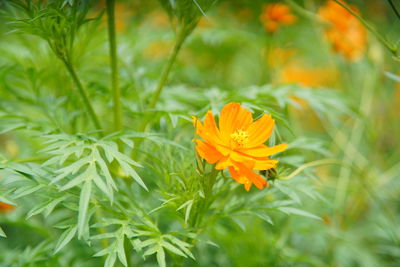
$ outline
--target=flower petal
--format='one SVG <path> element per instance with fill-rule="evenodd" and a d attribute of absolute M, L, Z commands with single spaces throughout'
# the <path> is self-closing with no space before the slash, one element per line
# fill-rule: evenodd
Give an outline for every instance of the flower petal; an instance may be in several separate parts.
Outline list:
<path fill-rule="evenodd" d="M 203 125 L 197 118 L 193 117 L 193 123 L 196 128 L 196 134 L 198 135 L 206 141 L 214 146 L 219 143 L 219 144 L 223 143 L 221 139 L 221 135 L 216 125 L 214 117 L 211 111 L 208 111 Z"/>
<path fill-rule="evenodd" d="M 267 158 L 268 159 L 259 160 L 255 160 L 255 163 L 253 169 L 256 170 L 267 170 L 273 168 L 275 168 L 278 162 L 278 160 L 271 160 Z"/>
<path fill-rule="evenodd" d="M 249 191 L 251 187 L 252 184 L 250 180 L 244 176 L 243 176 L 237 171 L 232 167 L 229 167 L 229 171 L 232 177 L 236 182 L 244 185 L 246 191 Z"/>
<path fill-rule="evenodd" d="M 251 184 L 254 184 L 257 188 L 262 189 L 267 186 L 269 186 L 266 180 L 262 177 L 248 168 L 244 165 L 240 163 L 236 162 L 235 163 L 235 167 L 237 168 L 231 167 L 229 169 L 230 173 L 233 178 L 238 182 L 245 185 L 245 188 L 248 192 L 249 188 L 250 190 Z"/>
<path fill-rule="evenodd" d="M 268 139 L 271 135 L 272 134 L 275 122 L 274 121 L 271 117 L 270 115 L 264 114 L 261 118 L 254 122 L 248 127 L 247 131 L 249 135 L 249 141 L 246 145 L 246 148 L 252 148 L 258 146 L 259 146 L 268 140 Z"/>
<path fill-rule="evenodd" d="M 274 154 L 284 151 L 287 147 L 289 145 L 285 144 L 280 144 L 280 145 L 269 147 L 265 145 L 261 145 L 253 148 L 243 149 L 238 149 L 237 151 L 246 155 L 253 157 L 267 157 Z"/>
<path fill-rule="evenodd" d="M 223 155 L 211 145 L 206 142 L 200 140 L 196 140 L 197 145 L 196 148 L 197 153 L 208 162 L 208 163 L 213 164 L 219 160 L 223 157 Z"/>
<path fill-rule="evenodd" d="M 226 157 L 221 158 L 215 167 L 215 169 L 220 170 L 221 170 L 225 169 L 231 166 L 234 166 L 234 164 L 231 160 L 229 156 L 224 156 Z"/>
<path fill-rule="evenodd" d="M 219 122 L 219 127 L 222 137 L 224 141 L 229 143 L 230 135 L 235 131 L 239 129 L 245 130 L 249 127 L 252 122 L 252 114 L 248 110 L 244 108 L 238 103 L 230 103 L 225 105 L 221 112 Z"/>

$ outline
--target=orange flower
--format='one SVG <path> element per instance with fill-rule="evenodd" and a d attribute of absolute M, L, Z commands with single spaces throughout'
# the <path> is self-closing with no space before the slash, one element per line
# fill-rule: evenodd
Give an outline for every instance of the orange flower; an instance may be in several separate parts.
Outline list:
<path fill-rule="evenodd" d="M 326 5 L 320 8 L 318 12 L 321 18 L 330 24 L 330 27 L 326 29 L 325 34 L 326 38 L 330 41 L 335 51 L 342 54 L 346 59 L 354 61 L 360 59 L 362 56 L 366 47 L 367 37 L 366 31 L 363 26 L 356 17 L 355 17 L 344 8 L 332 0 L 329 0 Z M 358 12 L 357 7 L 351 6 L 354 11 Z"/>
<path fill-rule="evenodd" d="M 0 213 L 6 213 L 11 211 L 15 209 L 15 206 L 0 201 Z"/>
<path fill-rule="evenodd" d="M 275 3 L 274 4 L 270 4 L 266 5 L 263 7 L 263 11 L 260 17 L 261 22 L 263 23 L 266 31 L 270 33 L 275 33 L 278 29 L 280 25 L 289 25 L 294 23 L 296 19 L 294 15 L 290 13 L 290 10 L 288 6 L 283 4 Z"/>
<path fill-rule="evenodd" d="M 288 64 L 282 68 L 278 78 L 278 82 L 285 84 L 295 83 L 301 86 L 306 87 L 318 87 L 329 86 L 335 83 L 337 79 L 337 74 L 334 70 L 323 68 L 319 68 L 303 66 L 303 64 L 292 63 Z"/>
<path fill-rule="evenodd" d="M 228 168 L 231 175 L 238 183 L 243 184 L 248 192 L 253 183 L 257 188 L 261 189 L 268 185 L 267 181 L 252 170 L 267 170 L 276 167 L 278 161 L 267 158 L 276 153 L 284 151 L 288 145 L 284 144 L 271 147 L 264 145 L 273 132 L 274 122 L 270 115 L 265 114 L 259 119 L 253 122 L 252 114 L 238 103 L 229 103 L 222 109 L 219 120 L 219 129 L 217 126 L 211 111 L 207 112 L 206 117 L 203 124 L 195 118 L 193 118 L 196 129 L 196 133 L 204 140 L 196 140 L 197 145 L 196 147 L 197 153 L 209 163 L 216 164 L 215 169 L 220 170 Z"/>

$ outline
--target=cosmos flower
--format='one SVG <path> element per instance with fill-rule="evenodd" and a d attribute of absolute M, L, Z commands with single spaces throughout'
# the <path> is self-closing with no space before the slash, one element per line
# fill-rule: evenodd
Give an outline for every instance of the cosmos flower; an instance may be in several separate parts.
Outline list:
<path fill-rule="evenodd" d="M 296 19 L 296 17 L 292 14 L 291 13 L 289 8 L 287 5 L 278 3 L 274 3 L 272 4 L 268 4 L 263 7 L 263 11 L 260 17 L 260 19 L 264 26 L 266 31 L 270 33 L 274 33 L 278 30 L 281 25 L 289 25 L 294 23 Z"/>
<path fill-rule="evenodd" d="M 261 189 L 268 185 L 267 181 L 253 170 L 267 170 L 276 167 L 278 160 L 270 160 L 269 156 L 285 150 L 288 145 L 284 144 L 270 147 L 264 144 L 272 134 L 274 126 L 274 121 L 270 115 L 265 114 L 259 119 L 253 122 L 252 114 L 238 103 L 229 103 L 222 109 L 219 120 L 219 127 L 217 127 L 214 117 L 211 111 L 207 112 L 206 117 L 203 123 L 194 118 L 194 124 L 196 128 L 196 132 L 203 140 L 196 139 L 196 147 L 197 153 L 209 163 L 215 165 L 216 170 L 228 169 L 233 179 L 237 182 L 243 185 L 248 192 L 253 183 L 257 188 Z"/>
<path fill-rule="evenodd" d="M 329 26 L 325 31 L 325 37 L 332 45 L 334 51 L 343 55 L 347 59 L 351 61 L 355 61 L 361 58 L 364 53 L 366 47 L 367 39 L 366 31 L 363 26 L 356 17 L 355 17 L 348 11 L 333 0 L 328 0 L 324 6 L 319 9 L 318 13 L 321 18 L 329 24 Z M 356 12 L 358 12 L 355 6 L 349 6 Z"/>

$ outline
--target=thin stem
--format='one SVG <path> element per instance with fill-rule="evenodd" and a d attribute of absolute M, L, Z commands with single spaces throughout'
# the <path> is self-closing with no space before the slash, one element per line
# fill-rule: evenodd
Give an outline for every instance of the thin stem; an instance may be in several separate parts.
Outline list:
<path fill-rule="evenodd" d="M 77 87 L 78 91 L 81 96 L 86 109 L 96 129 L 96 130 L 100 130 L 100 135 L 102 134 L 101 131 L 102 129 L 97 116 L 95 113 L 90 101 L 90 100 L 86 91 L 83 87 L 81 82 L 78 77 L 75 70 L 72 65 L 72 64 L 69 63 L 69 61 L 63 59 L 62 61 L 63 61 L 74 82 L 76 87 Z"/>
<path fill-rule="evenodd" d="M 115 20 L 115 0 L 106 0 L 106 6 L 108 21 L 109 48 L 111 67 L 111 83 L 113 94 L 113 101 L 114 107 L 113 105 L 114 119 L 114 128 L 116 132 L 122 129 L 122 114 L 121 95 L 118 78 L 119 74 L 118 66 L 117 47 L 116 41 Z"/>
<path fill-rule="evenodd" d="M 309 11 L 305 8 L 304 8 L 297 3 L 292 0 L 285 0 L 285 2 L 289 5 L 297 12 L 301 15 L 312 20 L 314 20 L 320 23 L 326 23 L 321 17 L 312 12 Z"/>
<path fill-rule="evenodd" d="M 186 39 L 187 35 L 183 31 L 178 34 L 177 39 L 177 40 L 168 60 L 167 64 L 164 69 L 155 92 L 148 106 L 149 109 L 153 109 L 156 105 L 158 101 L 162 91 L 166 83 L 173 65 L 185 39 Z"/>
<path fill-rule="evenodd" d="M 357 119 L 353 125 L 354 125 L 350 133 L 348 144 L 345 145 L 343 160 L 343 163 L 349 164 L 351 166 L 356 158 L 352 148 L 357 148 L 359 145 L 365 131 L 366 126 L 364 119 Z M 368 118 L 371 112 L 372 107 L 374 98 L 374 90 L 377 83 L 377 79 L 376 75 L 369 75 L 365 82 L 365 86 L 366 87 L 362 88 L 360 97 L 361 97 L 360 105 L 358 110 L 364 118 Z M 335 208 L 340 209 L 345 202 L 348 189 L 352 172 L 351 168 L 344 168 L 343 164 L 339 172 L 339 177 L 337 185 L 337 189 L 335 199 Z"/>
<path fill-rule="evenodd" d="M 397 48 L 394 46 L 389 42 L 371 25 L 366 21 L 358 14 L 347 5 L 339 0 L 334 0 L 336 3 L 340 5 L 344 8 L 361 22 L 371 33 L 375 35 L 378 40 L 395 56 L 397 57 Z"/>
<path fill-rule="evenodd" d="M 154 94 L 147 108 L 152 110 L 156 105 L 160 97 L 162 91 L 168 79 L 170 72 L 180 50 L 186 38 L 191 31 L 189 31 L 184 27 L 179 31 L 176 42 L 172 51 L 169 57 L 166 65 L 162 73 L 158 84 Z M 146 116 L 142 121 L 138 129 L 139 132 L 144 132 L 147 126 L 150 121 L 150 117 Z M 134 159 L 137 154 L 137 150 L 134 150 L 132 155 Z M 137 146 L 139 147 L 143 140 L 139 140 Z"/>
<path fill-rule="evenodd" d="M 322 159 L 324 160 L 319 160 L 307 163 L 299 167 L 294 171 L 292 173 L 285 177 L 279 177 L 280 180 L 289 180 L 291 179 L 300 173 L 304 170 L 311 167 L 314 167 L 322 165 L 331 164 L 341 164 L 342 162 L 338 160 L 332 159 Z"/>
<path fill-rule="evenodd" d="M 397 9 L 395 5 L 392 0 L 388 0 L 389 3 L 391 7 L 395 13 L 398 19 L 400 19 L 400 13 Z"/>

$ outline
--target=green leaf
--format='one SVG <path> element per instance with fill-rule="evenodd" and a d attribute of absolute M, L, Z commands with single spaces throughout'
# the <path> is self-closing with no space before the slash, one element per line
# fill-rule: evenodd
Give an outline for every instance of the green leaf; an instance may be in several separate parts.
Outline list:
<path fill-rule="evenodd" d="M 161 241 L 160 243 L 162 246 L 175 254 L 182 256 L 186 258 L 187 258 L 187 255 L 185 254 L 179 249 L 168 242 L 164 241 Z"/>
<path fill-rule="evenodd" d="M 80 196 L 79 206 L 78 221 L 78 238 L 81 238 L 87 225 L 86 224 L 86 220 L 88 209 L 91 193 L 92 187 L 92 183 L 89 179 L 84 183 Z"/>
<path fill-rule="evenodd" d="M 110 254 L 109 254 L 105 262 L 104 267 L 114 267 L 117 255 L 116 257 L 116 253 L 112 253 Z"/>
<path fill-rule="evenodd" d="M 321 218 L 317 216 L 306 211 L 291 207 L 278 207 L 277 209 L 285 213 L 290 214 L 294 214 L 311 218 L 319 220 L 323 220 Z"/>
<path fill-rule="evenodd" d="M 41 189 L 46 186 L 40 184 L 39 185 L 35 185 L 27 186 L 17 189 L 14 193 L 14 196 L 13 196 L 15 199 L 28 195 L 32 194 L 37 191 Z"/>
<path fill-rule="evenodd" d="M 151 255 L 157 252 L 158 248 L 157 244 L 156 246 L 153 246 L 146 250 L 143 254 L 144 257 Z"/>
<path fill-rule="evenodd" d="M 54 253 L 55 254 L 68 244 L 72 239 L 75 235 L 77 231 L 77 227 L 76 225 L 69 228 L 65 231 L 63 233 L 60 237 L 55 248 Z"/>
<path fill-rule="evenodd" d="M 124 241 L 125 239 L 123 234 L 122 237 L 117 239 L 116 241 L 117 243 L 117 252 L 118 258 L 123 265 L 125 266 L 129 265 L 127 263 L 127 261 L 124 248 Z"/>
<path fill-rule="evenodd" d="M 384 72 L 385 75 L 389 78 L 397 82 L 400 82 L 400 76 L 397 75 L 389 72 Z"/>
<path fill-rule="evenodd" d="M 164 250 L 160 245 L 157 250 L 157 255 L 156 253 L 157 260 L 159 267 L 166 267 L 165 254 Z"/>
<path fill-rule="evenodd" d="M 66 184 L 59 189 L 60 191 L 64 191 L 76 186 L 84 182 L 92 179 L 93 178 L 93 174 L 95 171 L 93 165 L 91 164 L 85 171 L 77 176 L 71 180 Z"/>
<path fill-rule="evenodd" d="M 171 235 L 165 235 L 165 237 L 172 241 L 172 243 L 178 246 L 180 250 L 184 251 L 183 252 L 194 260 L 195 260 L 195 258 L 194 256 L 188 248 L 192 247 L 193 246 L 188 243 L 183 241 Z"/>
<path fill-rule="evenodd" d="M 99 257 L 109 254 L 111 254 L 114 248 L 114 242 L 112 245 L 100 251 L 93 255 L 93 257 Z"/>
<path fill-rule="evenodd" d="M 263 220 L 272 225 L 274 225 L 273 221 L 272 221 L 271 217 L 264 213 L 260 212 L 253 212 L 256 216 Z"/>
<path fill-rule="evenodd" d="M 190 215 L 191 210 L 194 200 L 192 199 L 187 201 L 178 208 L 177 211 L 185 207 L 186 207 L 185 216 L 185 223 L 187 223 Z"/>
<path fill-rule="evenodd" d="M 28 220 L 29 218 L 38 214 L 45 210 L 45 209 L 51 202 L 52 201 L 48 201 L 46 202 L 45 202 L 29 211 L 25 219 Z"/>
<path fill-rule="evenodd" d="M 130 176 L 141 186 L 147 191 L 149 190 L 141 178 L 138 174 L 131 166 L 126 163 L 122 161 L 119 161 L 120 164 L 122 169 Z"/>
<path fill-rule="evenodd" d="M 0 237 L 5 237 L 6 238 L 7 237 L 5 233 L 1 227 L 0 228 Z"/>
<path fill-rule="evenodd" d="M 58 198 L 53 200 L 54 201 L 52 201 L 46 206 L 44 216 L 46 217 L 50 215 L 50 214 L 59 203 L 65 200 L 69 197 L 68 195 L 64 195 L 64 196 Z"/>

